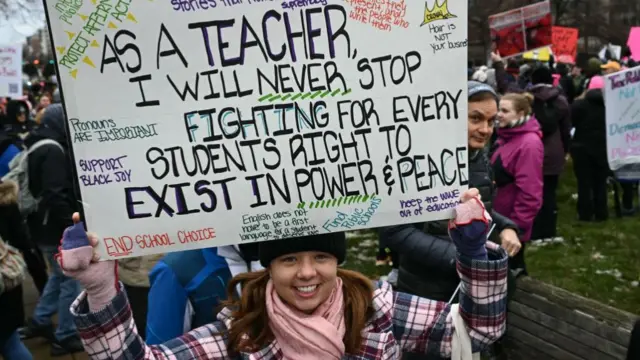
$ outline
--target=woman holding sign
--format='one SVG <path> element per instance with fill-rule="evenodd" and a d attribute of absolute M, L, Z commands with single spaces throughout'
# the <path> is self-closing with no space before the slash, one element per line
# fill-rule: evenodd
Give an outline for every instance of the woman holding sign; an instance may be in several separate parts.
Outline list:
<path fill-rule="evenodd" d="M 90 357 L 103 359 L 107 353 L 113 358 L 144 359 L 285 359 L 289 360 L 374 359 L 399 359 L 403 351 L 410 352 L 434 353 L 456 359 L 471 359 L 471 351 L 477 352 L 499 338 L 505 331 L 507 256 L 503 250 L 485 240 L 491 220 L 478 196 L 478 190 L 472 189 L 466 192 L 456 210 L 456 218 L 449 222 L 451 236 L 459 252 L 457 262 L 462 282 L 459 306 L 394 292 L 389 284 L 382 282 L 376 284 L 359 273 L 337 268 L 346 256 L 346 240 L 343 232 L 260 243 L 259 257 L 266 270 L 238 275 L 229 284 L 230 295 L 238 283 L 243 284 L 241 299 L 228 301 L 215 322 L 199 328 L 159 346 L 147 346 L 137 333 L 126 295 L 117 280 L 115 261 L 98 262 L 93 250 L 98 241 L 96 236 L 87 236 L 77 214 L 76 224 L 65 231 L 59 261 L 67 274 L 79 280 L 86 289 L 70 309 L 75 316 L 78 330 Z"/>

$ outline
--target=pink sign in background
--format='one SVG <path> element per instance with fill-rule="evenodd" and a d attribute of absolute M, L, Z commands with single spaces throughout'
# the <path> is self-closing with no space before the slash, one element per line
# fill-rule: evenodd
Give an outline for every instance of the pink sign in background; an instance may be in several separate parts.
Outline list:
<path fill-rule="evenodd" d="M 640 27 L 632 27 L 630 31 L 627 43 L 630 49 L 632 54 L 632 58 L 637 61 L 640 61 Z"/>

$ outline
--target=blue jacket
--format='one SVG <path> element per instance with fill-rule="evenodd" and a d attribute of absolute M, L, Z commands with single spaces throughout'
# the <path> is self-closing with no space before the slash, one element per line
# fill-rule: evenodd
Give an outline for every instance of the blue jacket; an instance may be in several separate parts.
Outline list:
<path fill-rule="evenodd" d="M 226 290 L 227 284 L 232 277 L 225 259 L 217 255 L 217 248 L 202 249 L 171 253 L 167 255 L 157 263 L 150 273 L 150 290 L 148 298 L 148 306 L 146 336 L 146 342 L 151 345 L 160 344 L 177 337 L 191 330 L 214 321 L 220 300 L 226 299 Z"/>
<path fill-rule="evenodd" d="M 5 176 L 9 171 L 9 164 L 14 157 L 21 151 L 17 146 L 11 144 L 1 151 L 0 152 L 0 177 Z"/>

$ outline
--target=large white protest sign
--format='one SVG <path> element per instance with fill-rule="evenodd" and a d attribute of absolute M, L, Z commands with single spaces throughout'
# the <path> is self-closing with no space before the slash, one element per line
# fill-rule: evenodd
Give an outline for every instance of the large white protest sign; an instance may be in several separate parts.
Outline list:
<path fill-rule="evenodd" d="M 105 258 L 129 256 L 448 218 L 467 182 L 466 83 L 467 45 L 467 2 L 351 0 L 297 0 L 284 2 L 259 0 L 190 0 L 152 1 L 100 0 L 78 3 L 46 1 L 54 42 L 87 226 L 101 237 L 100 253 Z"/>
<path fill-rule="evenodd" d="M 23 96 L 22 81 L 22 49 L 21 45 L 0 45 L 0 97 L 9 97 L 14 98 Z"/>
<path fill-rule="evenodd" d="M 640 164 L 640 67 L 630 69 L 609 75 L 605 79 L 605 91 L 604 96 L 605 100 L 607 135 L 606 140 L 609 165 L 613 171 L 619 171 L 624 167 L 631 170 L 633 164 Z M 622 178 L 629 178 L 630 174 L 622 174 Z"/>

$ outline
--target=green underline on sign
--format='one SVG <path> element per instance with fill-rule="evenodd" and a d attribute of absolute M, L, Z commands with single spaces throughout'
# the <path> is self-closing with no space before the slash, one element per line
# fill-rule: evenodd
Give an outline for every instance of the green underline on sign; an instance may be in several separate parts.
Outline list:
<path fill-rule="evenodd" d="M 376 193 L 371 195 L 361 195 L 345 196 L 338 198 L 306 202 L 300 202 L 297 206 L 298 209 L 302 209 L 306 208 L 310 209 L 335 207 L 343 205 L 348 205 L 362 203 L 372 200 L 376 197 Z"/>
<path fill-rule="evenodd" d="M 258 102 L 270 101 L 268 102 L 281 101 L 290 101 L 310 99 L 330 97 L 343 96 L 350 94 L 352 91 L 351 89 L 347 89 L 343 91 L 340 88 L 335 90 L 319 90 L 311 92 L 297 93 L 290 93 L 282 94 L 274 93 L 266 94 L 258 98 Z"/>

